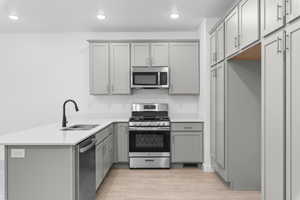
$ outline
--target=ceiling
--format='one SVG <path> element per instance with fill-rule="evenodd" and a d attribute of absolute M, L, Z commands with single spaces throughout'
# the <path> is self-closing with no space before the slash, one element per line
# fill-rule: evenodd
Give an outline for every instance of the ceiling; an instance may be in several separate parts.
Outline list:
<path fill-rule="evenodd" d="M 197 30 L 201 19 L 207 17 L 221 17 L 232 4 L 235 0 L 0 0 L 0 32 L 83 32 L 114 31 L 191 31 Z M 169 19 L 170 12 L 177 11 L 180 15 L 180 18 L 176 20 Z M 18 15 L 20 19 L 17 21 L 11 21 L 7 16 L 12 13 Z M 107 18 L 101 21 L 96 18 L 99 11 L 104 13 Z"/>

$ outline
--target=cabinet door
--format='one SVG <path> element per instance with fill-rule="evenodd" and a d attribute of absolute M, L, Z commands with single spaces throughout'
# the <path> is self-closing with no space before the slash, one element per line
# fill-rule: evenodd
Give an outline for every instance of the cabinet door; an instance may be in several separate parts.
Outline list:
<path fill-rule="evenodd" d="M 117 139 L 118 147 L 117 145 L 118 157 L 118 162 L 128 162 L 129 146 L 129 134 L 128 125 L 126 124 L 118 124 L 117 133 L 118 131 Z"/>
<path fill-rule="evenodd" d="M 104 164 L 104 175 L 105 177 L 110 167 L 109 164 L 110 160 L 109 159 L 109 145 L 108 140 L 107 138 L 104 142 L 103 150 Z"/>
<path fill-rule="evenodd" d="M 284 25 L 284 14 L 285 16 L 284 9 L 284 5 L 285 0 L 262 0 L 262 27 L 263 35 L 266 35 L 278 29 Z"/>
<path fill-rule="evenodd" d="M 259 29 L 260 25 L 259 20 L 259 0 L 242 0 L 239 5 L 239 24 L 240 22 L 239 29 L 239 34 L 240 48 L 243 48 L 258 40 L 259 40 Z"/>
<path fill-rule="evenodd" d="M 215 32 L 211 34 L 210 39 L 210 61 L 211 65 L 214 65 L 216 62 L 216 53 L 217 55 L 216 50 L 216 34 Z"/>
<path fill-rule="evenodd" d="M 111 46 L 110 60 L 111 72 L 111 90 L 112 94 L 130 94 L 130 47 L 129 43 L 112 43 Z"/>
<path fill-rule="evenodd" d="M 98 188 L 102 181 L 104 176 L 104 165 L 103 148 L 103 144 L 98 144 L 96 147 L 96 189 Z"/>
<path fill-rule="evenodd" d="M 285 178 L 285 110 L 285 69 L 283 43 L 283 33 L 282 31 L 263 40 L 262 45 L 262 120 L 263 148 L 263 176 L 264 200 L 284 200 L 285 198 L 284 194 Z"/>
<path fill-rule="evenodd" d="M 299 189 L 300 181 L 300 159 L 299 157 L 300 151 L 300 90 L 299 85 L 300 87 L 300 59 L 299 55 L 300 49 L 300 22 L 295 23 L 287 28 L 287 53 L 286 57 L 287 63 L 287 101 L 286 99 L 287 105 L 287 140 L 286 138 L 287 144 L 287 168 L 287 193 L 290 197 L 287 198 L 287 200 L 299 200 L 300 196 L 300 187 Z"/>
<path fill-rule="evenodd" d="M 225 113 L 225 70 L 224 63 L 220 63 L 217 68 L 217 72 L 216 77 L 217 75 L 216 84 L 216 137 L 216 161 L 218 165 L 224 169 L 225 167 L 225 138 L 225 125 L 224 121 Z"/>
<path fill-rule="evenodd" d="M 106 43 L 91 43 L 90 46 L 90 94 L 96 95 L 103 94 L 108 94 L 109 92 L 109 59 L 108 44 Z"/>
<path fill-rule="evenodd" d="M 217 28 L 216 33 L 216 39 L 217 43 L 216 48 L 217 48 L 216 53 L 216 58 L 217 62 L 219 62 L 223 60 L 225 56 L 225 39 L 224 41 L 225 34 L 224 29 L 224 25 L 223 23 Z"/>
<path fill-rule="evenodd" d="M 198 163 L 203 161 L 203 136 L 201 133 L 185 132 L 173 132 L 172 135 L 172 162 L 175 163 Z"/>
<path fill-rule="evenodd" d="M 216 70 L 212 70 L 214 71 L 211 71 L 211 80 L 210 78 L 211 83 L 210 87 L 211 89 L 210 94 L 211 96 L 210 101 L 211 99 L 210 108 L 210 117 L 211 121 L 210 128 L 210 148 L 211 156 L 212 160 L 215 160 L 215 142 L 216 124 Z"/>
<path fill-rule="evenodd" d="M 238 8 L 236 8 L 226 17 L 225 22 L 225 42 L 226 56 L 229 56 L 237 52 L 239 48 L 238 33 Z"/>
<path fill-rule="evenodd" d="M 199 66 L 198 43 L 170 43 L 170 81 L 171 83 L 169 92 L 172 94 L 199 94 Z"/>
<path fill-rule="evenodd" d="M 150 60 L 150 47 L 149 43 L 132 43 L 131 46 L 131 65 L 134 66 L 149 66 L 151 65 Z"/>
<path fill-rule="evenodd" d="M 151 46 L 151 65 L 154 66 L 169 66 L 169 47 L 168 43 L 152 43 Z"/>
<path fill-rule="evenodd" d="M 300 15 L 300 1 L 298 0 L 286 0 L 286 17 L 288 22 L 289 22 L 299 17 Z"/>
<path fill-rule="evenodd" d="M 109 159 L 108 164 L 109 162 L 109 168 L 112 166 L 113 162 L 114 151 L 113 150 L 113 135 L 110 135 L 108 138 L 108 149 Z"/>

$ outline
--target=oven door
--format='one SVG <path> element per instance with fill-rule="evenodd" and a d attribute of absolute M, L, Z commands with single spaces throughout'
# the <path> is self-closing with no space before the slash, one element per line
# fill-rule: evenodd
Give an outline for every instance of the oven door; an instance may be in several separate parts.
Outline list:
<path fill-rule="evenodd" d="M 129 133 L 129 156 L 137 157 L 142 156 L 169 156 L 170 154 L 170 130 L 150 130 L 152 129 L 146 130 L 133 130 L 131 129 Z"/>

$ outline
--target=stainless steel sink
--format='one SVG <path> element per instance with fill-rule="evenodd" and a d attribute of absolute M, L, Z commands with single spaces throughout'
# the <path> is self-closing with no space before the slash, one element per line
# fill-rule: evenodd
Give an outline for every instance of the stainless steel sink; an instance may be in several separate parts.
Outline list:
<path fill-rule="evenodd" d="M 96 124 L 75 124 L 77 125 L 68 126 L 70 127 L 63 128 L 60 130 L 67 131 L 85 131 L 90 130 L 100 125 Z"/>

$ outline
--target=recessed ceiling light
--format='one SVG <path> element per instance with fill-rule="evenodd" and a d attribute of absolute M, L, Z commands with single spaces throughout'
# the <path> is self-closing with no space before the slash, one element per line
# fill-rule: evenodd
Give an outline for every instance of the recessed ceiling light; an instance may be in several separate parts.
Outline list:
<path fill-rule="evenodd" d="M 106 18 L 107 17 L 103 14 L 98 14 L 97 17 L 99 20 L 105 20 Z"/>
<path fill-rule="evenodd" d="M 171 15 L 170 13 L 170 18 L 173 19 L 177 19 L 181 16 L 177 13 L 172 13 Z"/>
<path fill-rule="evenodd" d="M 14 21 L 20 20 L 19 19 L 19 17 L 17 15 L 13 14 L 8 16 L 9 18 L 10 19 Z"/>

